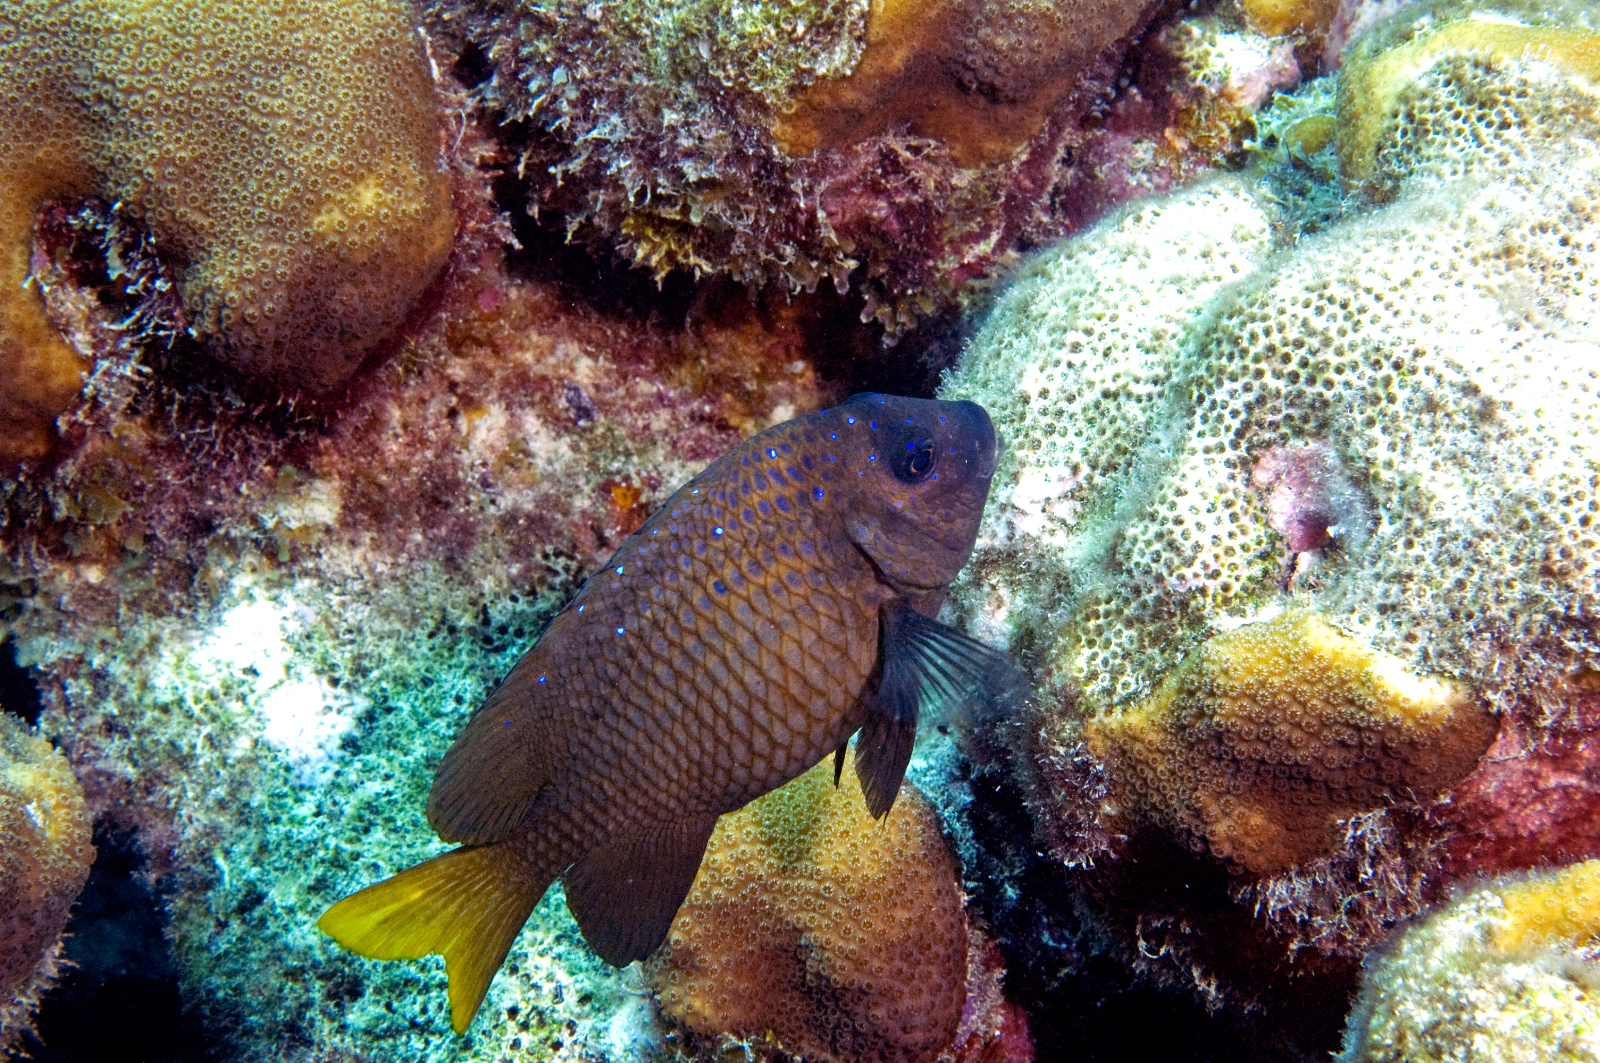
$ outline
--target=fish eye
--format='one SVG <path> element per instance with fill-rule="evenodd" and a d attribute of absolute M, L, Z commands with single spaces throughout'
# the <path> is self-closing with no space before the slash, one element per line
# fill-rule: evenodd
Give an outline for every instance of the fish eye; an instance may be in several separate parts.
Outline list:
<path fill-rule="evenodd" d="M 894 474 L 901 482 L 913 484 L 924 482 L 931 474 L 937 461 L 933 440 L 919 431 L 907 435 L 904 443 L 895 450 L 891 465 Z"/>

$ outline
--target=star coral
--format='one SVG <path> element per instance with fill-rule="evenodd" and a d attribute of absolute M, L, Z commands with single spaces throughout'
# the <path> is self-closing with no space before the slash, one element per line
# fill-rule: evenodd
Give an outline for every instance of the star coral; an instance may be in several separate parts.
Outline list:
<path fill-rule="evenodd" d="M 1600 1059 L 1600 1008 L 1595 1000 L 1600 971 L 1594 947 L 1600 936 L 1600 861 L 1589 861 L 1548 874 L 1481 886 L 1405 933 L 1394 946 L 1372 963 L 1346 1035 L 1340 1063 L 1389 1063 L 1425 1059 L 1471 1060 L 1492 1063 L 1555 1058 L 1591 1063 Z"/>
<path fill-rule="evenodd" d="M 90 843 L 91 825 L 83 793 L 65 758 L 42 737 L 29 731 L 19 718 L 0 710 L 0 1050 L 15 1047 L 19 1035 L 30 1028 L 30 1017 L 44 991 L 54 982 L 61 969 L 60 948 L 68 912 L 86 881 L 95 852 Z"/>
<path fill-rule="evenodd" d="M 984 985 L 982 938 L 970 944 L 958 868 L 940 833 L 938 818 L 919 791 L 909 783 L 883 823 L 871 819 L 857 785 L 833 785 L 831 761 L 825 761 L 789 784 L 719 821 L 691 893 L 674 922 L 665 948 L 648 962 L 648 974 L 665 1014 L 701 1044 L 714 1045 L 719 1039 L 770 1044 L 776 1057 L 839 1063 L 867 1058 L 898 1063 L 922 1063 L 996 1049 L 1005 1015 L 979 994 L 965 1017 L 970 969 L 977 989 Z"/>
<path fill-rule="evenodd" d="M 0 15 L 0 379 L 6 379 L 0 415 L 8 430 L 2 460 L 36 455 L 47 445 L 50 421 L 73 401 L 85 363 L 55 334 L 27 280 L 34 213 L 43 201 L 99 194 L 122 204 L 182 271 L 178 287 L 188 327 L 222 360 L 284 388 L 326 389 L 343 381 L 375 345 L 392 334 L 443 264 L 455 234 L 449 189 L 441 167 L 439 107 L 407 5 L 399 0 L 373 0 L 355 5 L 305 0 L 265 7 L 241 2 L 130 5 L 101 0 L 7 0 Z"/>
<path fill-rule="evenodd" d="M 1551 827 L 1559 859 L 1595 856 L 1592 697 L 1600 533 L 1600 349 L 1591 326 L 1600 276 L 1600 107 L 1591 82 L 1538 53 L 1484 56 L 1466 46 L 1419 68 L 1374 150 L 1374 181 L 1345 197 L 1325 134 L 1281 152 L 1263 176 L 1226 177 L 1123 212 L 1028 264 L 985 320 L 942 393 L 985 403 L 1009 441 L 972 563 L 950 598 L 974 629 L 1031 661 L 1041 685 L 1037 706 L 997 738 L 1043 838 L 1066 866 L 1094 868 L 1075 881 L 1098 899 L 1138 969 L 1217 1002 L 1258 1003 L 1314 970 L 1345 986 L 1362 954 L 1481 856 L 1497 871 L 1542 862 L 1539 825 Z M 1393 793 L 1381 810 L 1344 816 L 1333 853 L 1293 849 L 1247 873 L 1140 830 L 1119 838 L 1127 760 L 1100 760 L 1087 735 L 1150 696 L 1186 655 L 1237 625 L 1306 607 L 1410 673 L 1440 677 L 1501 716 L 1506 740 L 1433 809 L 1426 794 Z M 1334 137 L 1345 136 L 1352 106 L 1338 105 Z M 1575 784 L 1539 793 L 1539 779 L 1568 777 Z M 1314 88 L 1296 124 L 1317 115 Z"/>
<path fill-rule="evenodd" d="M 1254 874 L 1278 871 L 1336 851 L 1344 838 L 1344 820 L 1408 797 L 1425 799 L 1457 782 L 1474 767 L 1495 733 L 1492 719 L 1456 684 L 1410 676 L 1397 659 L 1348 638 L 1315 613 L 1297 612 L 1214 636 L 1195 649 L 1150 697 L 1123 711 L 1089 719 L 1082 729 L 1086 745 L 1106 766 L 1121 819 L 1153 819 L 1229 863 Z"/>
<path fill-rule="evenodd" d="M 1339 75 L 1339 132 L 1337 146 L 1342 171 L 1350 181 L 1388 191 L 1423 165 L 1458 171 L 1478 156 L 1506 157 L 1537 151 L 1576 129 L 1589 130 L 1593 120 L 1571 112 L 1570 95 L 1590 96 L 1600 73 L 1600 13 L 1585 3 L 1532 4 L 1515 0 L 1484 4 L 1444 0 L 1417 6 L 1384 22 L 1346 50 Z M 1449 98 L 1460 102 L 1459 110 L 1440 109 Z M 1519 82 L 1516 73 L 1527 69 L 1533 80 Z"/>

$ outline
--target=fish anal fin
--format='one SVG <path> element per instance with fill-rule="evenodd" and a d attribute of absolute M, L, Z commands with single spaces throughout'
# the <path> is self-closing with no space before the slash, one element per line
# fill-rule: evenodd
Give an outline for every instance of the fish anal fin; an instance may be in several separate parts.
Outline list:
<path fill-rule="evenodd" d="M 524 657 L 469 722 L 447 752 L 437 772 L 426 804 L 429 823 L 444 840 L 464 844 L 486 844 L 503 839 L 520 824 L 542 789 L 550 782 L 557 737 L 538 711 L 540 659 L 537 648 Z"/>
<path fill-rule="evenodd" d="M 717 816 L 708 813 L 655 824 L 646 829 L 593 848 L 569 868 L 563 880 L 568 906 L 591 948 L 605 961 L 619 967 L 650 955 L 662 944 L 677 912 L 692 885 Z"/>
<path fill-rule="evenodd" d="M 318 920 L 318 928 L 353 953 L 379 960 L 410 959 L 437 952 L 445 959 L 453 1028 L 459 1033 L 466 1031 L 515 938 L 555 874 L 541 874 L 503 846 L 454 849 L 338 901 Z"/>
<path fill-rule="evenodd" d="M 941 722 L 981 705 L 996 708 L 1016 696 L 1026 685 L 1021 671 L 1008 656 L 920 613 L 914 606 L 903 601 L 883 608 L 880 618 L 881 677 L 877 688 L 865 698 L 866 712 L 856 744 L 855 767 L 870 814 L 877 819 L 891 810 L 907 769 L 915 741 L 919 716 L 926 714 Z"/>

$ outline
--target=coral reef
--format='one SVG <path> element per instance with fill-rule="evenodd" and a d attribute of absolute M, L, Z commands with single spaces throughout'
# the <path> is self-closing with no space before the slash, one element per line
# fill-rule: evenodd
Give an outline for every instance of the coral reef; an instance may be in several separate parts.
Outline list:
<path fill-rule="evenodd" d="M 780 148 L 792 157 L 847 147 L 902 127 L 913 138 L 937 140 L 946 146 L 958 165 L 968 168 L 1004 161 L 1039 131 L 1051 109 L 1117 40 L 1134 29 L 1148 5 L 1142 0 L 1096 0 L 1063 6 L 1024 0 L 881 0 L 870 7 L 861 54 L 846 76 L 822 76 L 788 99 L 769 99 L 778 118 L 773 129 Z"/>
<path fill-rule="evenodd" d="M 1456 684 L 1418 678 L 1405 672 L 1398 661 L 1341 634 L 1315 613 L 1302 611 L 1214 636 L 1192 651 L 1152 696 L 1122 712 L 1085 721 L 1082 734 L 1088 750 L 1105 765 L 1119 820 L 1153 819 L 1233 866 L 1257 875 L 1280 870 L 1335 852 L 1344 838 L 1343 822 L 1412 794 L 1425 798 L 1448 788 L 1474 767 L 1494 735 L 1494 723 Z M 1106 829 L 1127 831 L 1108 817 Z"/>
<path fill-rule="evenodd" d="M 1009 440 L 986 530 L 951 603 L 976 631 L 1032 662 L 1042 692 L 1035 711 L 998 735 L 1047 844 L 1069 866 L 1095 865 L 1079 878 L 1139 969 L 1217 1002 L 1258 1003 L 1313 974 L 1341 993 L 1361 955 L 1482 853 L 1525 862 L 1547 860 L 1531 832 L 1550 824 L 1562 859 L 1594 856 L 1592 786 L 1535 798 L 1536 780 L 1564 770 L 1593 779 L 1584 744 L 1595 642 L 1599 415 L 1593 318 L 1600 191 L 1591 85 L 1536 49 L 1514 56 L 1440 46 L 1431 63 L 1393 68 L 1414 79 L 1368 153 L 1376 162 L 1359 195 L 1341 202 L 1324 119 L 1290 145 L 1281 134 L 1268 173 L 1219 179 L 1120 215 L 1030 263 L 991 313 L 942 393 L 987 404 Z M 1487 761 L 1455 785 L 1465 804 L 1430 806 L 1431 790 L 1465 771 L 1489 730 L 1457 745 L 1452 771 L 1328 823 L 1335 850 L 1296 844 L 1244 868 L 1187 852 L 1194 835 L 1215 831 L 1225 812 L 1211 809 L 1181 830 L 1122 829 L 1128 757 L 1097 755 L 1091 734 L 1138 733 L 1158 685 L 1210 639 L 1290 609 L 1314 609 L 1368 652 L 1386 655 L 1391 676 L 1433 676 L 1503 717 L 1510 763 Z M 1355 86 L 1342 80 L 1334 136 L 1351 144 Z M 1314 105 L 1284 124 L 1287 133 L 1318 116 Z M 1297 733 L 1273 744 L 1292 763 Z M 1461 17 L 1440 5 L 1434 21 Z"/>
<path fill-rule="evenodd" d="M 1600 1060 L 1600 1007 L 1596 1000 L 1600 971 L 1594 947 L 1600 936 L 1600 861 L 1589 861 L 1550 874 L 1479 887 L 1421 924 L 1409 928 L 1394 947 L 1372 962 L 1346 1036 L 1342 1063 L 1398 1063 L 1410 1060 L 1468 1060 L 1496 1063 L 1535 1059 Z"/>
<path fill-rule="evenodd" d="M 701 1046 L 731 1041 L 765 1043 L 780 1057 L 825 1061 L 970 1059 L 1000 1037 L 1005 1015 L 998 999 L 978 999 L 964 1019 L 970 968 L 975 992 L 993 987 L 994 973 L 985 971 L 983 938 L 976 936 L 971 949 L 957 866 L 940 833 L 937 816 L 910 783 L 882 826 L 869 816 L 858 786 L 833 784 L 831 762 L 824 762 L 781 789 L 720 820 L 690 895 L 674 923 L 666 947 L 648 962 L 648 977 L 667 1016 Z"/>
<path fill-rule="evenodd" d="M 1573 102 L 1592 100 L 1592 83 L 1599 70 L 1600 12 L 1584 3 L 1531 4 L 1517 0 L 1488 4 L 1444 0 L 1416 6 L 1383 22 L 1346 50 L 1340 72 L 1338 154 L 1348 180 L 1390 192 L 1422 168 L 1450 175 L 1483 165 L 1485 159 L 1508 162 L 1556 150 L 1570 136 L 1593 137 L 1593 117 L 1573 108 Z"/>
<path fill-rule="evenodd" d="M 435 0 L 428 23 L 441 42 L 491 68 L 475 95 L 482 106 L 524 136 L 514 165 L 535 214 L 556 214 L 576 237 L 663 276 L 674 270 L 730 276 L 743 285 L 810 291 L 824 281 L 861 292 L 863 320 L 876 320 L 891 340 L 967 301 L 1010 264 L 1017 249 L 1066 232 L 1097 211 L 1215 164 L 1240 145 L 1255 97 L 1230 98 L 1224 83 L 1253 80 L 1259 62 L 1277 88 L 1294 84 L 1299 71 L 1257 36 L 1206 24 L 1194 35 L 1239 46 L 1212 50 L 1157 43 L 1141 77 L 1113 99 L 1122 39 L 1148 21 L 1152 6 L 1139 0 L 1062 5 L 1023 0 L 950 0 L 869 4 L 842 0 L 754 6 L 711 0 L 690 4 L 645 0 L 598 5 L 572 0 L 544 6 L 503 0 L 487 5 Z"/>
<path fill-rule="evenodd" d="M 47 443 L 50 421 L 74 400 L 86 362 L 53 332 L 36 293 L 26 288 L 34 214 L 46 199 L 76 200 L 95 193 L 118 202 L 152 234 L 162 254 L 176 265 L 185 325 L 228 364 L 287 388 L 325 389 L 343 381 L 375 345 L 393 333 L 445 261 L 456 232 L 448 184 L 441 166 L 439 106 L 408 8 L 401 0 L 346 5 L 310 0 L 268 7 L 237 2 L 132 6 L 88 0 L 67 4 L 10 0 L 0 20 L 0 226 L 5 230 L 0 275 L 0 373 L 7 381 L 0 420 L 7 427 L 4 460 L 39 454 Z"/>
<path fill-rule="evenodd" d="M 61 968 L 61 938 L 70 907 L 85 884 L 94 855 L 84 795 L 65 758 L 14 716 L 0 710 L 0 913 L 0 1052 L 15 1047 L 20 1034 L 30 1028 L 30 1018 L 43 992 L 54 982 Z"/>
<path fill-rule="evenodd" d="M 675 487 L 746 434 L 843 396 L 815 370 L 818 321 L 804 304 L 765 308 L 707 291 L 697 301 L 619 285 L 611 299 L 574 300 L 566 282 L 527 279 L 528 262 L 502 263 L 491 216 L 472 269 L 452 270 L 439 302 L 394 357 L 371 371 L 336 410 L 242 403 L 216 385 L 164 369 L 164 347 L 116 326 L 126 315 L 118 282 L 64 294 L 84 276 L 49 274 L 49 297 L 79 314 L 73 330 L 96 348 L 98 368 L 50 471 L 5 485 L 0 580 L 6 599 L 4 627 L 42 688 L 41 726 L 72 760 L 96 815 L 135 832 L 171 916 L 169 931 L 187 1000 L 234 1059 L 499 1059 L 515 1053 L 633 1059 L 651 1031 L 643 1003 L 584 948 L 557 891 L 532 919 L 467 1041 L 450 1036 L 440 966 L 368 964 L 317 935 L 315 917 L 340 895 L 432 853 L 423 805 L 436 762 L 475 706 L 583 577 Z M 115 224 L 110 215 L 78 223 L 97 232 Z"/>

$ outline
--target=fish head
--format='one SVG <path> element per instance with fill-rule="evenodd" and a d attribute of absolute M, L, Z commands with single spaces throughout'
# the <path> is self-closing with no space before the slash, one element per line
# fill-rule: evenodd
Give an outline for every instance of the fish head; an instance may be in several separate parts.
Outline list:
<path fill-rule="evenodd" d="M 843 497 L 848 534 L 892 587 L 907 595 L 944 587 L 954 579 L 971 554 L 1001 446 L 987 411 L 973 402 L 939 401 L 862 393 L 831 410 L 850 445 L 844 457 L 847 464 Z"/>

